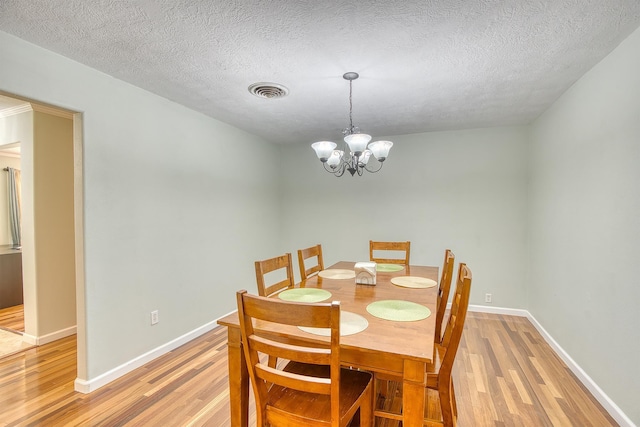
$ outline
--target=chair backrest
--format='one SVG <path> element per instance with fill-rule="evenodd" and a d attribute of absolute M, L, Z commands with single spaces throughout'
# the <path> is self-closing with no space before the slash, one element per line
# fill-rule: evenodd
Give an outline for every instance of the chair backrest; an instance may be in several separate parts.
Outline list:
<path fill-rule="evenodd" d="M 460 263 L 458 271 L 458 275 L 455 293 L 453 298 L 451 311 L 444 334 L 441 345 L 446 349 L 442 361 L 438 374 L 441 379 L 443 375 L 450 377 L 452 368 L 462 335 L 467 312 L 468 308 L 472 276 L 470 269 L 464 263 Z"/>
<path fill-rule="evenodd" d="M 238 311 L 243 347 L 256 402 L 258 426 L 263 425 L 267 410 L 268 392 L 272 390 L 271 385 L 275 385 L 306 392 L 331 396 L 331 415 L 332 425 L 336 425 L 340 418 L 339 408 L 340 372 L 340 302 L 314 304 L 286 302 L 278 299 L 251 295 L 244 291 L 238 291 L 237 296 Z M 331 332 L 330 341 L 323 344 L 315 343 L 313 347 L 307 347 L 300 344 L 283 343 L 273 339 L 273 334 L 262 334 L 254 324 L 254 320 L 265 321 L 283 325 L 330 328 Z M 262 362 L 259 353 L 296 362 L 329 366 L 330 372 L 329 378 L 320 378 L 297 373 L 296 374 L 272 367 Z"/>
<path fill-rule="evenodd" d="M 298 257 L 301 280 L 305 280 L 306 278 L 323 270 L 324 266 L 322 252 L 322 248 L 320 244 L 304 249 L 298 250 Z M 316 264 L 307 269 L 305 266 L 305 260 L 314 257 L 318 258 Z"/>
<path fill-rule="evenodd" d="M 455 256 L 451 250 L 447 249 L 445 252 L 442 272 L 438 290 L 437 303 L 436 323 L 435 330 L 435 342 L 439 344 L 442 340 L 442 326 L 447 304 L 449 297 L 453 274 L 454 266 Z"/>
<path fill-rule="evenodd" d="M 410 260 L 410 241 L 402 242 L 379 242 L 370 240 L 370 261 L 374 261 L 378 263 L 384 263 L 408 265 Z M 383 258 L 374 256 L 374 251 L 400 251 L 404 252 L 404 258 Z"/>
<path fill-rule="evenodd" d="M 261 261 L 256 261 L 255 265 L 258 294 L 262 296 L 268 296 L 284 288 L 293 288 L 295 283 L 294 278 L 292 262 L 292 258 L 290 253 L 286 253 L 286 254 L 273 258 Z M 283 268 L 286 274 L 286 278 L 276 283 L 269 285 L 266 284 L 265 279 L 265 275 Z"/>

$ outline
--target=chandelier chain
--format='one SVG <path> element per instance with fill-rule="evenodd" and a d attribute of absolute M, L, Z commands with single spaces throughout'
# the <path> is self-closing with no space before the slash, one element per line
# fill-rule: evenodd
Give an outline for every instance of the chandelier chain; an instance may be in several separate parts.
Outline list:
<path fill-rule="evenodd" d="M 352 110 L 352 85 L 353 81 L 349 80 L 350 89 L 349 94 L 349 116 L 350 120 L 349 127 L 349 133 L 353 133 L 353 129 Z"/>
<path fill-rule="evenodd" d="M 344 136 L 360 133 L 360 128 L 353 125 L 352 110 L 353 112 L 352 86 L 353 80 L 358 77 L 353 78 L 349 78 L 349 116 L 349 126 L 343 129 L 342 132 Z"/>

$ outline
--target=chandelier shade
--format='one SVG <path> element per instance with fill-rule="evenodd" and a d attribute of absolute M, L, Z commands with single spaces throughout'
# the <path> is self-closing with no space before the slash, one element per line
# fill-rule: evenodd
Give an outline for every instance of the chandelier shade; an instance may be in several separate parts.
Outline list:
<path fill-rule="evenodd" d="M 340 178 L 347 170 L 352 176 L 356 174 L 361 176 L 365 170 L 372 173 L 379 171 L 388 156 L 393 143 L 383 140 L 371 142 L 372 136 L 360 132 L 360 128 L 353 126 L 352 113 L 352 82 L 360 76 L 354 72 L 348 72 L 343 75 L 344 79 L 349 81 L 349 127 L 343 130 L 344 140 L 343 149 L 337 150 L 337 144 L 331 141 L 323 141 L 315 142 L 311 146 L 315 151 L 318 158 L 322 163 L 326 171 Z M 376 158 L 377 166 L 368 167 L 371 157 Z"/>
<path fill-rule="evenodd" d="M 344 154 L 344 151 L 340 150 L 334 150 L 331 154 L 331 155 L 327 161 L 327 165 L 332 168 L 333 168 L 337 167 L 340 163 Z"/>
<path fill-rule="evenodd" d="M 390 141 L 379 140 L 381 141 L 376 141 L 370 144 L 369 148 L 376 159 L 380 161 L 384 161 L 388 155 L 390 150 L 394 143 Z"/>
<path fill-rule="evenodd" d="M 370 135 L 361 133 L 357 133 L 353 134 L 349 134 L 344 137 L 344 141 L 346 142 L 353 153 L 358 156 L 366 149 L 367 145 L 372 138 Z"/>
<path fill-rule="evenodd" d="M 337 145 L 336 143 L 329 141 L 320 141 L 312 144 L 312 148 L 315 150 L 318 157 L 321 161 L 327 161 L 332 154 Z"/>

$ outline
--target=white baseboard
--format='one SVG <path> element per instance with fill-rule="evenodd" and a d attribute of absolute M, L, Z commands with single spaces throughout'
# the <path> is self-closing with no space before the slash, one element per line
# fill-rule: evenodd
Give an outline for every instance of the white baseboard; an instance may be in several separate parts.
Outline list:
<path fill-rule="evenodd" d="M 90 380 L 85 380 L 77 377 L 74 384 L 75 391 L 86 394 L 92 392 L 151 361 L 167 353 L 184 344 L 213 329 L 217 326 L 216 319 L 181 336 L 133 359 L 124 363 L 117 367 Z"/>
<path fill-rule="evenodd" d="M 29 344 L 38 346 L 42 345 L 73 335 L 77 334 L 77 328 L 74 324 L 74 326 L 63 329 L 41 336 L 35 336 L 27 334 L 23 334 L 23 341 Z"/>
<path fill-rule="evenodd" d="M 25 333 L 24 335 L 23 333 L 23 341 L 26 343 L 33 345 L 37 345 L 38 339 L 38 337 L 31 335 Z"/>
<path fill-rule="evenodd" d="M 545 340 L 550 346 L 582 383 L 593 395 L 609 414 L 619 423 L 621 427 L 637 427 L 632 421 L 606 394 L 595 382 L 571 357 L 554 339 L 531 314 L 527 311 L 527 317 Z"/>
<path fill-rule="evenodd" d="M 521 317 L 528 317 L 529 313 L 527 310 L 519 309 L 506 308 L 502 307 L 497 307 L 478 305 L 469 305 L 468 310 L 474 312 L 479 312 L 486 313 L 507 315 Z"/>

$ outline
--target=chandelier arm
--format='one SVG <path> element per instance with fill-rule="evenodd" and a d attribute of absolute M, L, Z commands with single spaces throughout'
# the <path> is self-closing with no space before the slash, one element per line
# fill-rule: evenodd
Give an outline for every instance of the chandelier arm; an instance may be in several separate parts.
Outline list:
<path fill-rule="evenodd" d="M 326 171 L 333 174 L 337 177 L 341 177 L 344 173 L 345 169 L 345 165 L 341 162 L 336 168 L 332 168 L 327 166 L 326 162 L 322 164 L 325 170 Z"/>
<path fill-rule="evenodd" d="M 339 168 L 332 169 L 331 167 L 327 166 L 327 164 L 325 161 L 323 164 L 324 169 L 328 172 L 333 173 Z"/>
<path fill-rule="evenodd" d="M 379 167 L 376 169 L 369 169 L 367 166 L 369 165 L 365 165 L 364 168 L 366 170 L 371 173 L 375 173 L 381 170 L 382 166 L 383 166 L 384 162 L 377 162 L 379 163 Z"/>

